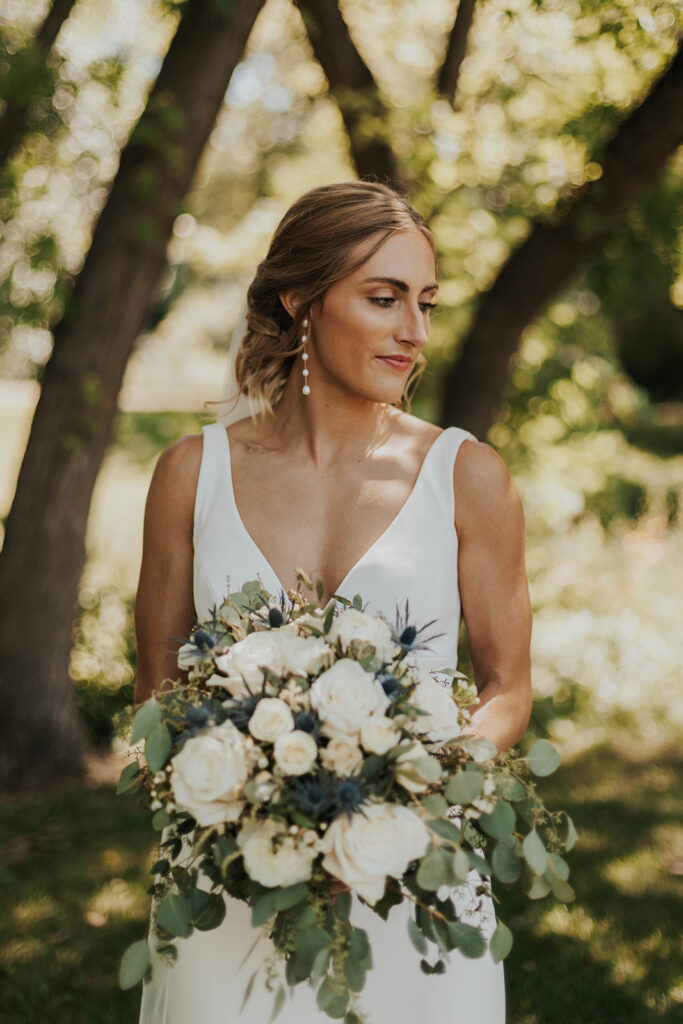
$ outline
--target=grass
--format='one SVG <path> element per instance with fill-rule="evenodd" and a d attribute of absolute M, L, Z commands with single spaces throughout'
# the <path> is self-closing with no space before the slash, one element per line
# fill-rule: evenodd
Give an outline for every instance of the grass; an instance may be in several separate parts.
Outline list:
<path fill-rule="evenodd" d="M 683 866 L 683 793 L 680 749 L 670 746 L 643 753 L 634 737 L 626 746 L 600 746 L 580 756 L 542 784 L 549 804 L 568 808 L 580 831 L 580 842 L 570 857 L 577 901 L 568 908 L 545 900 L 532 905 L 513 892 L 503 892 L 499 913 L 513 928 L 517 939 L 506 965 L 509 1024 L 672 1024 L 683 1020 L 682 940 L 680 906 Z M 154 857 L 152 833 L 131 798 L 115 798 L 111 784 L 95 788 L 77 787 L 0 808 L 0 834 L 12 837 L 0 845 L 1 880 L 0 903 L 0 1021 L 4 1024 L 130 1024 L 138 1018 L 139 991 L 119 992 L 116 981 L 118 959 L 128 943 L 142 936 L 146 925 L 148 872 Z"/>

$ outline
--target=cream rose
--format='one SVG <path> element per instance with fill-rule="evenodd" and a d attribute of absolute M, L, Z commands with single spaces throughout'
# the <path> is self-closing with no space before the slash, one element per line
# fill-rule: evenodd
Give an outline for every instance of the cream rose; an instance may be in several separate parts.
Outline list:
<path fill-rule="evenodd" d="M 387 876 L 401 878 L 411 861 L 423 856 L 429 843 L 429 833 L 418 815 L 409 808 L 393 804 L 381 803 L 367 805 L 361 814 L 343 815 L 335 819 L 326 831 L 321 843 L 324 852 L 323 867 L 331 874 L 343 882 L 373 906 L 383 895 Z"/>
<path fill-rule="evenodd" d="M 264 630 L 251 633 L 231 646 L 227 652 L 216 659 L 216 667 L 227 675 L 222 684 L 235 696 L 243 696 L 260 688 L 264 682 L 263 667 L 267 668 L 276 675 L 281 676 L 284 669 L 281 643 L 277 641 L 277 631 Z"/>
<path fill-rule="evenodd" d="M 384 715 L 370 715 L 362 722 L 360 730 L 360 740 L 364 749 L 369 752 L 381 755 L 386 753 L 400 741 L 400 732 L 392 721 Z"/>
<path fill-rule="evenodd" d="M 327 746 L 321 752 L 321 759 L 324 767 L 340 776 L 349 776 L 360 767 L 363 761 L 362 751 L 356 743 L 344 737 L 337 737 L 330 740 Z"/>
<path fill-rule="evenodd" d="M 285 673 L 304 677 L 315 674 L 323 667 L 329 663 L 332 652 L 330 646 L 321 638 L 312 635 L 305 637 L 295 631 L 289 631 L 286 627 L 277 631 Z"/>
<path fill-rule="evenodd" d="M 311 703 L 323 723 L 323 733 L 329 737 L 340 736 L 357 739 L 363 721 L 371 714 L 384 711 L 390 702 L 378 681 L 361 667 L 359 663 L 350 659 L 340 659 L 313 682 L 310 689 Z"/>
<path fill-rule="evenodd" d="M 431 757 L 419 741 L 415 742 L 396 758 L 396 778 L 404 788 L 410 792 L 417 793 L 424 792 L 430 783 L 422 774 L 417 766 L 413 762 L 423 759 L 433 763 L 436 776 L 440 775 L 440 767 L 437 760 Z M 414 776 L 418 775 L 419 779 Z"/>
<path fill-rule="evenodd" d="M 285 828 L 272 820 L 261 822 L 250 822 L 245 825 L 237 837 L 237 842 L 243 853 L 245 868 L 250 878 L 267 887 L 286 887 L 306 880 L 310 877 L 312 863 L 317 853 L 312 846 L 302 844 L 297 846 L 293 838 L 288 836 Z"/>
<path fill-rule="evenodd" d="M 283 701 L 278 698 L 269 697 L 259 700 L 248 724 L 249 732 L 257 739 L 264 742 L 273 743 L 282 735 L 294 729 L 294 720 L 290 707 Z"/>
<path fill-rule="evenodd" d="M 331 643 L 339 642 L 343 652 L 348 652 L 354 644 L 359 645 L 369 644 L 373 646 L 377 657 L 385 663 L 391 660 L 399 649 L 392 639 L 390 628 L 383 620 L 354 608 L 348 608 L 342 612 L 334 619 L 327 637 Z"/>
<path fill-rule="evenodd" d="M 187 811 L 203 826 L 237 820 L 244 806 L 243 787 L 248 775 L 247 749 L 243 735 L 231 722 L 227 721 L 222 724 L 188 740 L 181 751 L 171 759 L 172 772 L 171 782 L 175 800 L 178 806 Z"/>
<path fill-rule="evenodd" d="M 460 712 L 453 699 L 450 687 L 444 687 L 434 680 L 428 672 L 420 670 L 420 679 L 411 696 L 411 703 L 425 713 L 408 722 L 408 728 L 419 736 L 425 741 L 438 746 L 459 735 L 461 729 Z"/>
<path fill-rule="evenodd" d="M 274 749 L 275 762 L 285 775 L 303 775 L 312 768 L 317 756 L 318 747 L 312 735 L 301 730 L 294 730 L 280 736 L 275 742 Z"/>

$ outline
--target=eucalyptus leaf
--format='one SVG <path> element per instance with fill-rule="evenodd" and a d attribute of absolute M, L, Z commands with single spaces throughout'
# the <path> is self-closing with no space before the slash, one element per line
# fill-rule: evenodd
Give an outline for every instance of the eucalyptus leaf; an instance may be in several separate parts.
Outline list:
<path fill-rule="evenodd" d="M 279 985 L 276 992 L 274 1000 L 273 1008 L 270 1019 L 270 1024 L 274 1024 L 273 1023 L 280 1013 L 285 1003 L 286 993 L 284 986 Z"/>
<path fill-rule="evenodd" d="M 424 889 L 430 891 L 435 891 L 448 882 L 449 874 L 449 870 L 444 861 L 442 854 L 437 850 L 432 850 L 423 858 L 418 868 L 417 875 L 417 882 Z"/>
<path fill-rule="evenodd" d="M 578 835 L 573 822 L 570 816 L 564 813 L 565 836 L 564 841 L 564 845 L 567 852 L 571 851 L 577 841 Z"/>
<path fill-rule="evenodd" d="M 315 985 L 322 979 L 327 969 L 332 951 L 330 947 L 325 947 L 317 952 L 313 959 L 310 974 L 311 982 Z"/>
<path fill-rule="evenodd" d="M 192 931 L 192 916 L 190 904 L 187 898 L 180 894 L 174 893 L 168 893 L 161 904 L 157 916 L 158 923 L 171 934 L 178 937 L 188 937 Z"/>
<path fill-rule="evenodd" d="M 498 842 L 495 847 L 491 856 L 491 864 L 494 874 L 501 882 L 508 883 L 512 883 L 516 881 L 521 873 L 522 865 L 522 861 L 517 855 L 514 849 L 504 843 Z"/>
<path fill-rule="evenodd" d="M 567 881 L 569 874 L 569 867 L 565 860 L 558 854 L 552 853 L 549 856 L 553 873 L 563 881 Z"/>
<path fill-rule="evenodd" d="M 490 741 L 481 737 L 467 736 L 461 739 L 460 744 L 470 755 L 475 762 L 482 763 L 488 760 L 492 760 L 497 755 L 498 751 L 497 747 Z"/>
<path fill-rule="evenodd" d="M 190 895 L 190 903 L 192 911 L 192 924 L 201 931 L 208 931 L 218 927 L 224 919 L 226 914 L 225 901 L 221 893 L 209 893 L 202 890 L 194 890 Z"/>
<path fill-rule="evenodd" d="M 363 989 L 366 978 L 366 969 L 359 963 L 351 959 L 347 959 L 344 963 L 344 976 L 349 988 L 353 992 L 359 992 Z"/>
<path fill-rule="evenodd" d="M 171 824 L 172 819 L 168 812 L 163 809 L 160 809 L 154 813 L 152 817 L 151 822 L 153 829 L 157 831 L 161 831 L 166 827 Z"/>
<path fill-rule="evenodd" d="M 448 923 L 448 931 L 454 946 L 465 956 L 469 958 L 476 959 L 483 955 L 486 949 L 486 943 L 480 931 L 475 927 L 460 921 L 456 921 Z"/>
<path fill-rule="evenodd" d="M 150 964 L 150 948 L 146 939 L 137 941 L 126 949 L 121 960 L 119 970 L 119 987 L 124 990 L 132 988 L 142 981 Z"/>
<path fill-rule="evenodd" d="M 563 903 L 567 903 L 572 902 L 575 898 L 575 894 L 571 885 L 559 876 L 555 876 L 551 883 L 552 892 L 556 899 Z"/>
<path fill-rule="evenodd" d="M 499 963 L 507 957 L 513 945 L 513 937 L 509 928 L 502 922 L 498 922 L 497 926 L 490 941 L 490 949 L 492 957 L 495 963 Z"/>
<path fill-rule="evenodd" d="M 278 889 L 275 895 L 274 902 L 275 908 L 280 911 L 289 909 L 301 902 L 309 895 L 310 890 L 307 884 L 303 882 L 297 884 Z"/>
<path fill-rule="evenodd" d="M 256 978 L 258 974 L 258 967 L 252 974 L 250 978 L 246 987 L 240 1010 L 240 1015 L 245 1007 L 251 995 Z"/>
<path fill-rule="evenodd" d="M 445 791 L 446 799 L 455 804 L 466 805 L 481 794 L 484 783 L 484 776 L 480 769 L 473 767 L 458 771 L 449 781 Z"/>
<path fill-rule="evenodd" d="M 437 817 L 444 817 L 448 809 L 448 803 L 444 797 L 439 794 L 433 793 L 424 797 L 423 804 L 427 812 Z"/>
<path fill-rule="evenodd" d="M 142 739 L 147 737 L 152 730 L 161 722 L 161 707 L 155 698 L 151 698 L 139 708 L 134 717 L 130 741 L 131 744 L 137 743 Z"/>
<path fill-rule="evenodd" d="M 416 922 L 412 917 L 409 917 L 407 925 L 408 933 L 411 941 L 417 952 L 423 955 L 427 953 L 427 941 L 422 931 Z"/>
<path fill-rule="evenodd" d="M 466 851 L 459 847 L 455 852 L 452 864 L 453 874 L 457 882 L 462 882 L 467 879 L 470 869 L 470 863 Z"/>
<path fill-rule="evenodd" d="M 350 914 L 352 901 L 351 898 L 351 893 L 347 891 L 341 891 L 335 897 L 333 903 L 333 909 L 336 918 L 340 920 L 348 920 Z"/>
<path fill-rule="evenodd" d="M 369 968 L 372 964 L 371 952 L 367 934 L 363 929 L 357 928 L 353 928 L 350 933 L 349 938 L 349 946 L 351 957 L 358 962 L 366 964 Z"/>
<path fill-rule="evenodd" d="M 551 883 L 542 875 L 538 876 L 535 876 L 530 887 L 527 892 L 528 897 L 533 900 L 544 898 L 551 890 Z"/>
<path fill-rule="evenodd" d="M 128 791 L 136 786 L 138 782 L 140 774 L 140 767 L 138 761 L 133 761 L 124 767 L 121 773 L 117 786 L 116 793 L 119 795 Z"/>
<path fill-rule="evenodd" d="M 539 777 L 544 777 L 553 773 L 559 765 L 561 761 L 561 757 L 555 747 L 547 740 L 541 738 L 532 747 L 526 756 L 526 759 L 533 774 Z"/>
<path fill-rule="evenodd" d="M 172 742 L 170 734 L 160 722 L 151 730 L 147 736 L 145 746 L 145 754 L 148 765 L 152 772 L 160 771 L 165 765 L 168 759 L 172 749 Z"/>
<path fill-rule="evenodd" d="M 272 889 L 257 898 L 253 904 L 251 922 L 253 927 L 258 927 L 270 919 L 276 913 L 276 899 L 279 893 L 278 889 Z"/>
<path fill-rule="evenodd" d="M 461 841 L 462 837 L 461 829 L 456 824 L 449 820 L 444 818 L 427 820 L 427 825 L 430 830 L 438 835 L 442 838 L 457 844 Z"/>
<path fill-rule="evenodd" d="M 482 813 L 479 819 L 479 824 L 485 833 L 495 839 L 502 841 L 510 840 L 515 826 L 516 818 L 515 812 L 511 804 L 499 798 L 491 813 Z"/>
<path fill-rule="evenodd" d="M 532 829 L 524 839 L 522 845 L 522 849 L 525 860 L 534 873 L 538 875 L 542 875 L 546 868 L 548 855 L 544 845 L 536 830 Z"/>

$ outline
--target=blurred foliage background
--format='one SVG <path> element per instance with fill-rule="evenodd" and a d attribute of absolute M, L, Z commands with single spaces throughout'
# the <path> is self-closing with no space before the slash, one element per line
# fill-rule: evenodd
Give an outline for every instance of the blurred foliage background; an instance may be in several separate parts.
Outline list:
<path fill-rule="evenodd" d="M 681 675 L 683 431 L 683 152 L 677 152 L 645 195 L 631 206 L 600 251 L 522 334 L 499 412 L 486 437 L 511 467 L 524 502 L 528 532 L 528 569 L 534 613 L 532 651 L 536 700 L 528 740 L 547 734 L 561 747 L 567 766 L 554 787 L 584 829 L 578 906 L 567 911 L 544 907 L 518 922 L 525 940 L 510 964 L 512 1024 L 617 1019 L 635 1023 L 679 1020 L 683 982 L 672 967 L 681 939 L 670 918 L 683 871 L 683 832 L 672 816 L 683 722 Z M 439 249 L 442 294 L 427 352 L 429 364 L 412 411 L 438 422 L 444 381 L 481 296 L 538 217 L 553 217 L 576 190 L 600 177 L 599 148 L 631 106 L 643 96 L 674 54 L 683 25 L 683 8 L 673 0 L 480 0 L 470 29 L 453 105 L 434 89 L 456 6 L 451 0 L 345 0 L 341 7 L 353 39 L 379 84 L 388 117 L 363 122 L 368 135 L 389 141 L 415 206 L 429 218 Z M 169 442 L 213 419 L 209 402 L 219 398 L 227 347 L 244 291 L 282 213 L 304 189 L 356 176 L 340 110 L 312 50 L 299 9 L 287 0 L 267 0 L 232 79 L 193 184 L 175 220 L 165 275 L 152 316 L 127 365 L 114 436 L 94 491 L 70 670 L 91 740 L 103 758 L 119 751 L 112 723 L 130 703 L 136 662 L 131 610 L 139 564 L 144 499 L 155 458 Z M 0 205 L 0 514 L 8 513 L 56 323 L 63 315 L 118 165 L 119 153 L 142 109 L 173 32 L 178 5 L 168 0 L 78 0 L 44 63 L 30 43 L 48 11 L 44 0 L 5 0 L 0 9 L 0 71 L 3 98 L 26 109 L 28 134 L 5 167 Z M 11 1022 L 31 1021 L 49 1004 L 51 1021 L 130 1021 L 134 997 L 85 1004 L 76 972 L 86 953 L 77 949 L 83 927 L 100 940 L 99 992 L 113 988 L 110 968 L 146 913 L 140 874 L 151 864 L 151 845 L 132 809 L 112 809 L 107 780 L 93 768 L 96 791 L 22 804 L 0 847 L 1 879 L 24 887 L 4 946 Z M 79 880 L 41 881 L 56 849 L 75 850 L 88 805 L 92 821 L 87 907 L 76 897 Z M 550 966 L 571 944 L 578 998 L 568 992 L 553 1008 L 533 1002 L 536 963 L 561 987 Z M 70 894 L 65 936 L 54 938 L 61 892 Z M 27 978 L 37 965 L 51 980 L 31 993 Z M 646 923 L 634 934 L 621 900 Z M 132 845 L 104 824 L 117 816 Z"/>

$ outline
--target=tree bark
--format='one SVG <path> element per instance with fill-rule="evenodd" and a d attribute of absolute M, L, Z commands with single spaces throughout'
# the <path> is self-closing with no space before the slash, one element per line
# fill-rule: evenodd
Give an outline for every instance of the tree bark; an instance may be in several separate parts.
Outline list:
<path fill-rule="evenodd" d="M 348 136 L 352 156 L 359 178 L 376 178 L 393 187 L 400 186 L 400 176 L 397 162 L 386 133 L 388 110 L 381 97 L 373 75 L 355 46 L 336 0 L 293 0 L 301 13 L 315 55 L 327 78 L 331 92 L 337 101 Z"/>
<path fill-rule="evenodd" d="M 0 167 L 4 166 L 21 143 L 26 132 L 27 124 L 27 115 L 31 105 L 16 103 L 11 97 L 7 97 L 7 105 L 0 118 Z M 63 24 L 68 19 L 76 0 L 55 0 L 30 46 L 35 52 L 37 60 L 42 62 L 50 51 Z"/>
<path fill-rule="evenodd" d="M 455 21 L 449 39 L 445 57 L 438 76 L 437 83 L 438 91 L 447 98 L 454 106 L 461 67 L 467 51 L 467 41 L 473 19 L 476 0 L 459 0 Z"/>
<path fill-rule="evenodd" d="M 78 587 L 85 556 L 84 537 L 93 487 L 112 432 L 117 396 L 130 352 L 145 323 L 166 261 L 166 248 L 173 224 L 219 110 L 233 70 L 239 60 L 263 0 L 243 0 L 222 13 L 216 0 L 189 0 L 143 114 L 122 155 L 120 167 L 66 313 L 55 333 L 54 353 L 47 367 L 7 526 L 5 544 L 0 559 L 0 653 L 0 788 L 74 773 L 84 746 L 72 687 L 67 672 Z"/>
<path fill-rule="evenodd" d="M 496 415 L 508 378 L 510 360 L 517 348 L 523 329 L 541 314 L 548 303 L 588 259 L 595 254 L 628 206 L 655 180 L 669 158 L 683 142 L 683 52 L 680 48 L 671 64 L 640 105 L 631 112 L 604 147 L 601 178 L 583 187 L 572 200 L 567 200 L 553 222 L 537 222 L 524 242 L 513 252 L 490 289 L 483 294 L 461 348 L 461 356 L 446 375 L 440 420 L 443 425 L 459 424 L 483 440 Z"/>

